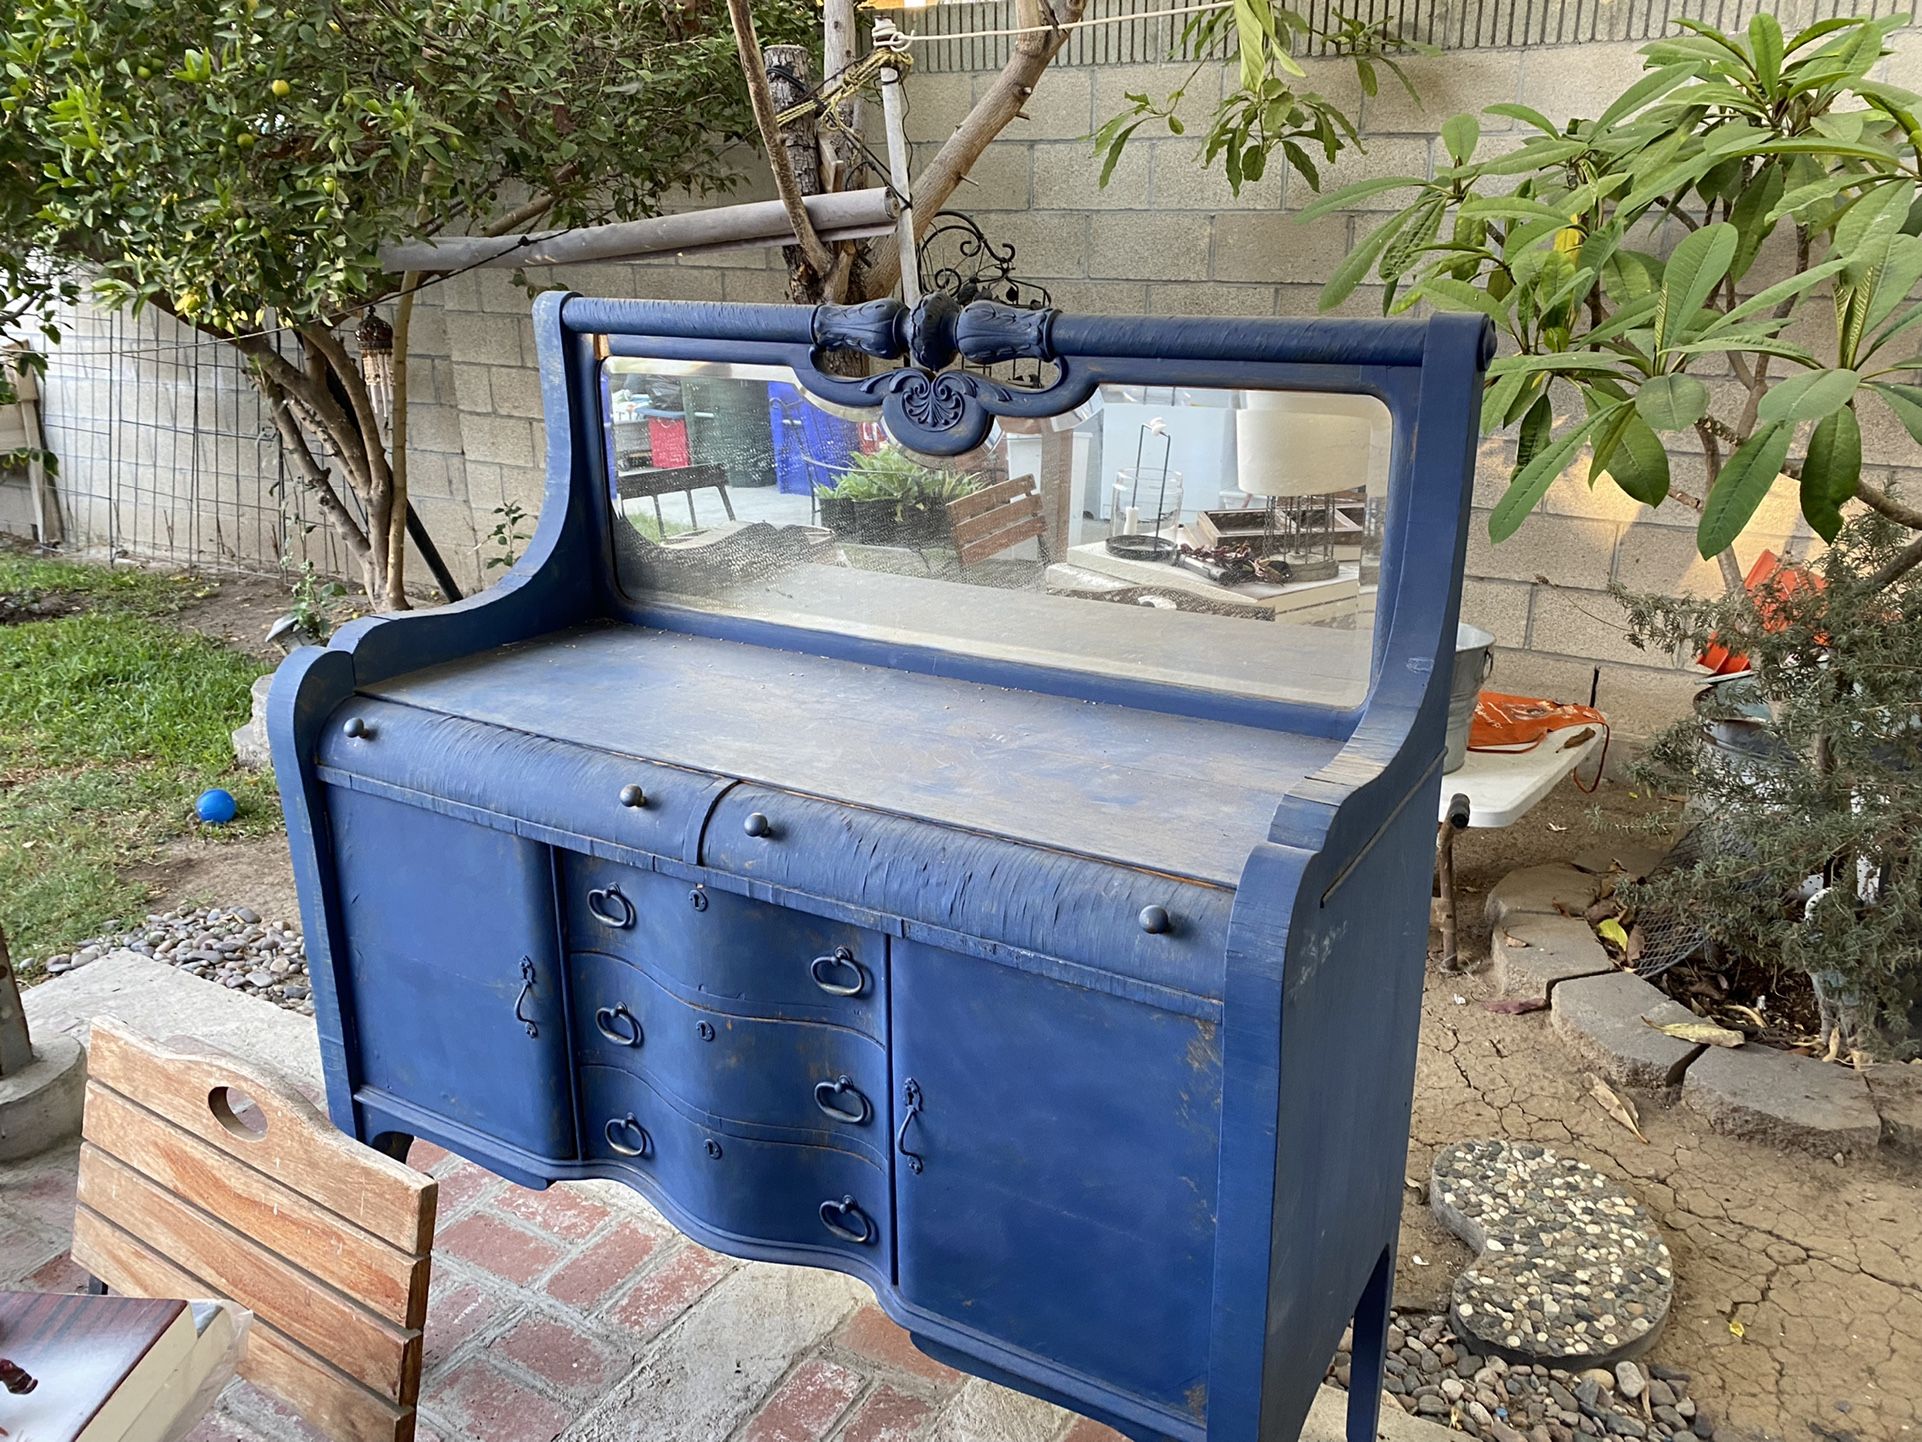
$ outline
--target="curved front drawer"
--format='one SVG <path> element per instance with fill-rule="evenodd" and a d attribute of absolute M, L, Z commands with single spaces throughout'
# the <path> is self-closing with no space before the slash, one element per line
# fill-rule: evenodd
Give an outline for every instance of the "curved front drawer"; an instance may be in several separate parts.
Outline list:
<path fill-rule="evenodd" d="M 641 1079 L 619 1068 L 586 1064 L 579 1069 L 585 1155 L 626 1166 L 687 1217 L 727 1236 L 777 1246 L 824 1250 L 853 1259 L 892 1281 L 894 1264 L 887 1173 L 852 1153 L 827 1148 L 743 1138 L 693 1122 Z"/>
<path fill-rule="evenodd" d="M 885 1036 L 886 939 L 877 933 L 734 894 L 578 854 L 563 853 L 560 880 L 568 950 L 608 953 L 635 964 L 692 999 L 708 998 L 727 1011 L 829 1023 L 854 1028 L 878 1039 Z"/>
<path fill-rule="evenodd" d="M 702 1006 L 676 995 L 640 968 L 605 955 L 578 952 L 568 959 L 576 1054 L 589 1063 L 616 1066 L 640 1076 L 694 1110 L 731 1121 L 793 1133 L 795 1140 L 860 1149 L 883 1161 L 888 1153 L 887 1068 L 882 1046 L 857 1031 L 816 1022 L 749 1018 Z"/>

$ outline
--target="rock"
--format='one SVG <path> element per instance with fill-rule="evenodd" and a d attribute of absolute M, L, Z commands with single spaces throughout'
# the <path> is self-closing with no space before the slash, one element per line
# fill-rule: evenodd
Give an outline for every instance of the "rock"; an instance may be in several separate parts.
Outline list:
<path fill-rule="evenodd" d="M 1697 1412 L 1691 1423 L 1691 1430 L 1696 1437 L 1704 1439 L 1711 1439 L 1715 1434 L 1715 1426 L 1712 1416 L 1706 1409 L 1698 1407 Z"/>
<path fill-rule="evenodd" d="M 1653 1416 L 1673 1433 L 1688 1431 L 1688 1420 L 1683 1417 L 1674 1406 L 1666 1404 L 1652 1406 Z"/>
<path fill-rule="evenodd" d="M 1614 972 L 1614 965 L 1589 926 L 1577 916 L 1529 915 L 1512 917 L 1495 928 L 1491 943 L 1492 980 L 1501 997 L 1550 1001 L 1553 990 L 1572 979 Z"/>
<path fill-rule="evenodd" d="M 269 673 L 257 679 L 251 689 L 251 712 L 249 722 L 231 733 L 232 744 L 238 766 L 246 769 L 259 770 L 272 766 L 266 726 L 266 703 L 273 676 Z"/>
<path fill-rule="evenodd" d="M 250 926 L 258 923 L 260 919 L 258 914 L 250 908 L 243 906 L 234 909 L 233 915 L 242 922 Z"/>
<path fill-rule="evenodd" d="M 1750 1044 L 1736 1049 L 1711 1048 L 1689 1066 L 1683 1081 L 1682 1100 L 1719 1132 L 1811 1152 L 1826 1158 L 1838 1153 L 1853 1157 L 1874 1151 L 1881 1141 L 1882 1125 L 1863 1075 L 1850 1068 Z"/>
<path fill-rule="evenodd" d="M 1607 974 L 1566 981 L 1553 992 L 1551 1024 L 1566 1046 L 1589 1067 L 1617 1085 L 1660 1091 L 1675 1084 L 1703 1047 L 1678 1040 L 1656 1029 L 1657 1025 L 1701 1020 L 1692 1012 L 1631 972 L 1611 971 Z"/>
<path fill-rule="evenodd" d="M 1868 1086 L 1872 1104 L 1880 1117 L 1882 1145 L 1896 1155 L 1910 1161 L 1922 1161 L 1922 1065 L 1883 1063 L 1864 1068 L 1863 1076 Z"/>
<path fill-rule="evenodd" d="M 1622 1396 L 1630 1400 L 1638 1399 L 1647 1388 L 1648 1384 L 1644 1375 L 1634 1362 L 1625 1360 L 1616 1364 L 1613 1370 L 1617 1385 Z"/>
<path fill-rule="evenodd" d="M 1615 1376 L 1611 1370 L 1599 1367 L 1583 1370 L 1579 1377 L 1579 1383 L 1591 1383 L 1605 1393 L 1612 1392 L 1615 1386 Z M 1577 1397 L 1581 1395 L 1579 1385 L 1577 1386 Z"/>
<path fill-rule="evenodd" d="M 1451 1376 L 1443 1379 L 1440 1385 L 1441 1394 L 1451 1402 L 1460 1402 L 1466 1394 L 1466 1389 L 1463 1383 L 1457 1378 Z"/>
<path fill-rule="evenodd" d="M 1674 1406 L 1677 1400 L 1677 1396 L 1669 1384 L 1658 1377 L 1648 1381 L 1647 1389 L 1651 1407 Z"/>

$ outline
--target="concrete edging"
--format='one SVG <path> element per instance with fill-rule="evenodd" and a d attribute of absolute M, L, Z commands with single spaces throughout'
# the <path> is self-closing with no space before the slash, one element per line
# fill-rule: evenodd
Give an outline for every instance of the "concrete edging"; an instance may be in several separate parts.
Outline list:
<path fill-rule="evenodd" d="M 1892 1159 L 1922 1162 L 1922 1067 L 1881 1066 L 1862 1071 L 1757 1046 L 1726 1049 L 1683 1042 L 1657 1030 L 1660 1025 L 1699 1018 L 1647 981 L 1617 966 L 1582 915 L 1595 900 L 1612 865 L 1643 874 L 1656 858 L 1638 848 L 1621 848 L 1621 857 L 1603 850 L 1570 862 L 1532 865 L 1509 873 L 1488 894 L 1492 979 L 1503 998 L 1538 1001 L 1549 1010 L 1552 1029 L 1581 1064 L 1618 1086 L 1672 1094 L 1723 1134 L 1828 1156 L 1857 1157 L 1881 1150 Z"/>

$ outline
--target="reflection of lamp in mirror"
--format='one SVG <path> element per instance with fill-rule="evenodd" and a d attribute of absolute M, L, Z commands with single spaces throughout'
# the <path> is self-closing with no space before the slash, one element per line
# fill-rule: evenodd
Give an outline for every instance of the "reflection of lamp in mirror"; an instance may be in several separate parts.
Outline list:
<path fill-rule="evenodd" d="M 1297 581 L 1326 580 L 1338 573 L 1333 541 L 1336 524 L 1335 493 L 1365 485 L 1369 473 L 1370 427 L 1367 417 L 1343 403 L 1351 398 L 1303 393 L 1250 391 L 1242 393 L 1242 407 L 1236 411 L 1237 487 L 1245 494 L 1263 499 L 1267 508 L 1262 547 L 1265 554 L 1281 556 Z"/>
<path fill-rule="evenodd" d="M 1140 561 L 1172 563 L 1177 557 L 1183 483 L 1182 473 L 1171 468 L 1173 440 L 1162 417 L 1155 417 L 1140 427 L 1134 466 L 1119 468 L 1112 487 L 1110 533 L 1105 545 L 1110 554 Z"/>

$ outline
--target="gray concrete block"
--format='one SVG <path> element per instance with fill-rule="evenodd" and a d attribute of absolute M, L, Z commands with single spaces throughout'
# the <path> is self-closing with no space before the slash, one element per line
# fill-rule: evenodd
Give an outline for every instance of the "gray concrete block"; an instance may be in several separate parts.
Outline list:
<path fill-rule="evenodd" d="M 314 1019 L 194 976 L 131 951 L 114 951 L 85 967 L 41 983 L 23 994 L 23 1004 L 31 1029 L 42 1045 L 57 1035 L 85 1042 L 94 1019 L 109 1016 L 148 1036 L 162 1040 L 177 1036 L 191 1036 L 244 1058 L 275 1068 L 299 1085 L 317 1091 L 322 1081 Z"/>
<path fill-rule="evenodd" d="M 1701 1020 L 1695 1014 L 1631 972 L 1613 971 L 1607 974 L 1570 980 L 1553 990 L 1551 1023 L 1568 1048 L 1590 1068 L 1615 1084 L 1658 1091 L 1674 1085 L 1703 1047 L 1673 1038 L 1656 1029 L 1658 1025 Z"/>
<path fill-rule="evenodd" d="M 251 712 L 249 722 L 232 732 L 231 739 L 237 763 L 243 768 L 257 770 L 265 769 L 272 764 L 266 729 L 266 698 L 272 682 L 272 674 L 258 677 L 251 688 Z"/>
<path fill-rule="evenodd" d="M 1579 918 L 1598 895 L 1597 879 L 1587 871 L 1567 862 L 1557 862 L 1521 868 L 1508 874 L 1490 892 L 1486 901 L 1486 914 L 1491 927 L 1499 927 L 1505 919 L 1527 916 L 1554 916 Z"/>
<path fill-rule="evenodd" d="M 1883 1063 L 1865 1068 L 1862 1073 L 1869 1089 L 1871 1101 L 1880 1117 L 1882 1146 L 1894 1156 L 1910 1162 L 1922 1162 L 1922 1064 Z"/>
<path fill-rule="evenodd" d="M 1713 1048 L 1689 1066 L 1682 1087 L 1682 1101 L 1703 1116 L 1715 1131 L 1827 1156 L 1865 1154 L 1877 1149 L 1883 1128 L 1863 1075 L 1848 1067 L 1752 1045 L 1731 1050 Z"/>
<path fill-rule="evenodd" d="M 1581 918 L 1549 914 L 1513 915 L 1495 926 L 1491 942 L 1492 980 L 1501 996 L 1512 999 L 1551 1000 L 1553 993 L 1562 983 L 1611 971 L 1615 968 L 1592 931 Z"/>
<path fill-rule="evenodd" d="M 1615 873 L 1638 880 L 1647 877 L 1666 856 L 1669 848 L 1620 838 L 1605 844 L 1587 848 L 1575 858 L 1573 865 L 1601 879 Z"/>
<path fill-rule="evenodd" d="M 0 1078 L 0 1163 L 37 1155 L 76 1134 L 80 1128 L 86 1079 L 86 1056 L 77 1042 L 67 1035 L 46 1035 L 33 1046 L 31 1059 L 23 1070 Z"/>

